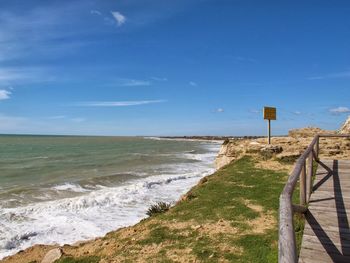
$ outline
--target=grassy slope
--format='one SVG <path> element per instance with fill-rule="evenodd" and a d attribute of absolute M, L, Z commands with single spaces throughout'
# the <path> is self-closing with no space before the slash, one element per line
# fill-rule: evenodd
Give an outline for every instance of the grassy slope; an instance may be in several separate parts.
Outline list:
<path fill-rule="evenodd" d="M 139 262 L 145 261 L 150 262 L 198 261 L 203 262 L 277 262 L 277 236 L 278 198 L 287 177 L 287 173 L 254 168 L 254 163 L 250 158 L 246 157 L 233 164 L 229 165 L 203 180 L 189 192 L 186 199 L 181 201 L 167 212 L 147 219 L 132 228 L 128 228 L 121 231 L 112 232 L 102 239 L 100 244 L 88 249 L 83 247 L 90 246 L 84 244 L 77 248 L 66 249 L 65 253 L 74 256 L 76 260 L 71 257 L 59 260 L 60 263 L 67 262 L 97 262 L 100 258 L 108 261 Z M 102 248 L 103 244 L 111 249 Z"/>

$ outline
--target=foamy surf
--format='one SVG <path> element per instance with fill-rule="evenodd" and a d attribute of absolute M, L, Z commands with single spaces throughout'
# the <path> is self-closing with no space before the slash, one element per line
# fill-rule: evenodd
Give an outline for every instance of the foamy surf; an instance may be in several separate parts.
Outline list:
<path fill-rule="evenodd" d="M 135 224 L 146 217 L 146 212 L 150 205 L 160 201 L 173 203 L 177 200 L 203 177 L 214 172 L 213 162 L 219 148 L 219 144 L 213 145 L 205 145 L 207 151 L 199 153 L 193 150 L 177 153 L 182 159 L 193 160 L 188 163 L 179 163 L 159 165 L 161 172 L 166 169 L 170 172 L 142 177 L 135 177 L 131 180 L 124 181 L 112 187 L 96 184 L 89 188 L 76 182 L 68 182 L 51 186 L 49 191 L 56 191 L 60 193 L 71 192 L 77 196 L 49 201 L 43 201 L 16 207 L 0 207 L 0 259 L 36 244 L 71 244 L 79 241 L 86 240 L 105 235 L 106 233 L 119 228 Z"/>

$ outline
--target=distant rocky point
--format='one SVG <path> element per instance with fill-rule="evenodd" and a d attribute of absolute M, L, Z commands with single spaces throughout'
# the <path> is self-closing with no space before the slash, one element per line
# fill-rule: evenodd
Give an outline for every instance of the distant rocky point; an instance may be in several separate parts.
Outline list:
<path fill-rule="evenodd" d="M 246 155 L 252 156 L 257 159 L 266 161 L 270 160 L 279 162 L 280 163 L 288 163 L 292 164 L 296 161 L 309 145 L 316 134 L 337 134 L 337 131 L 329 131 L 314 127 L 306 127 L 308 128 L 294 129 L 289 131 L 288 136 L 273 137 L 271 146 L 267 144 L 267 138 L 256 138 L 250 139 L 246 138 L 238 139 L 228 139 L 224 142 L 216 159 L 216 167 L 219 169 L 233 161 L 237 160 Z M 335 157 L 339 159 L 346 158 L 350 158 L 350 139 L 336 138 L 321 138 L 320 142 L 321 148 L 320 156 Z M 348 119 L 339 132 L 342 133 L 350 133 L 350 119 Z"/>
<path fill-rule="evenodd" d="M 181 139 L 198 140 L 224 140 L 222 141 L 229 139 L 253 139 L 262 138 L 262 136 L 167 136 L 163 137 L 159 137 L 159 138 L 172 139 Z"/>
<path fill-rule="evenodd" d="M 317 134 L 334 134 L 337 132 L 329 130 L 324 130 L 317 127 L 305 127 L 307 128 L 293 129 L 288 132 L 288 136 L 290 137 L 297 138 L 304 138 L 313 137 Z"/>
<path fill-rule="evenodd" d="M 340 134 L 350 134 L 350 115 L 347 120 L 346 120 L 342 126 L 339 131 Z"/>

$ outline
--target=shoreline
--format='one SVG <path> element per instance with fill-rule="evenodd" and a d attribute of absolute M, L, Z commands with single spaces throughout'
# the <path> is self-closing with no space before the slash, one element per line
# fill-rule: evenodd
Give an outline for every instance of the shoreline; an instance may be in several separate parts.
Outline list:
<path fill-rule="evenodd" d="M 243 214 L 236 218 L 240 218 L 244 215 L 242 225 L 248 223 L 254 229 L 251 234 L 246 233 L 245 227 L 239 230 L 230 223 L 236 215 L 227 213 L 227 209 L 233 209 L 231 202 L 218 207 L 215 203 L 221 200 L 222 193 L 229 193 L 234 196 L 246 187 L 255 187 L 260 182 L 251 181 L 252 171 L 261 173 L 266 176 L 258 176 L 259 180 L 265 181 L 267 176 L 277 187 L 276 176 L 280 179 L 288 176 L 283 172 L 257 170 L 254 165 L 255 161 L 245 158 L 237 163 L 231 164 L 225 168 L 220 169 L 209 175 L 205 176 L 178 199 L 174 206 L 167 212 L 142 219 L 141 221 L 133 225 L 116 229 L 103 236 L 85 241 L 76 242 L 71 245 L 36 245 L 9 257 L 3 258 L 1 262 L 12 263 L 40 262 L 48 252 L 57 251 L 60 257 L 67 258 L 73 262 L 77 260 L 95 263 L 101 262 L 125 262 L 128 258 L 129 262 L 141 262 L 159 260 L 181 262 L 200 261 L 211 256 L 215 262 L 222 260 L 233 253 L 237 253 L 243 257 L 241 250 L 233 246 L 231 250 L 227 250 L 227 245 L 220 235 L 224 235 L 228 238 L 233 238 L 231 242 L 243 235 L 250 234 L 265 235 L 269 240 L 274 238 L 275 228 L 277 224 L 274 213 L 270 212 L 271 206 L 271 200 L 278 202 L 279 187 L 274 190 L 274 195 L 266 193 L 262 201 L 261 194 L 257 194 L 257 198 L 254 202 L 251 195 L 248 201 L 241 200 L 242 196 L 235 201 L 244 206 L 244 211 L 239 205 L 236 212 Z M 196 250 L 196 246 L 205 241 L 214 246 L 213 251 L 208 254 Z M 170 245 L 169 249 L 166 244 L 179 241 L 180 248 L 175 249 Z M 211 183 L 217 186 L 228 190 L 215 191 L 213 187 L 205 187 Z M 190 242 L 187 246 L 192 249 L 183 249 L 183 242 Z M 268 253 L 273 254 L 277 247 L 270 247 Z M 258 250 L 260 245 L 254 238 L 254 245 Z M 249 169 L 242 174 L 234 171 L 244 169 Z M 265 241 L 262 242 L 261 249 L 266 249 Z M 233 185 L 229 180 L 238 179 Z M 161 253 L 161 248 L 165 248 L 166 254 Z M 233 186 L 238 189 L 227 192 Z M 232 172 L 237 174 L 233 177 L 228 175 Z M 256 220 L 251 219 L 251 210 Z M 214 197 L 214 204 L 209 203 Z M 245 215 L 250 219 L 244 219 Z M 216 244 L 222 244 L 218 248 Z M 203 208 L 198 210 L 198 206 Z"/>
<path fill-rule="evenodd" d="M 107 231 L 103 233 L 91 236 L 91 237 L 86 239 L 80 238 L 70 242 L 61 241 L 57 242 L 63 245 L 67 243 L 67 244 L 71 244 L 83 242 L 86 242 L 86 240 L 92 240 L 96 238 L 104 236 L 107 232 L 133 225 L 140 221 L 144 220 L 147 217 L 145 212 L 149 207 L 152 203 L 156 203 L 158 201 L 167 200 L 173 196 L 172 202 L 177 202 L 180 196 L 187 192 L 183 190 L 181 194 L 177 192 L 182 190 L 181 189 L 189 189 L 195 185 L 202 178 L 208 175 L 213 173 L 216 169 L 214 167 L 210 168 L 208 168 L 202 171 L 198 174 L 195 174 L 191 176 L 187 175 L 182 176 L 181 174 L 174 174 L 169 177 L 165 178 L 162 182 L 157 179 L 158 177 L 151 176 L 141 180 L 146 182 L 140 182 L 140 187 L 149 187 L 151 188 L 160 186 L 159 187 L 164 190 L 160 192 L 169 191 L 173 193 L 170 195 L 161 194 L 145 207 L 146 208 L 141 210 L 136 207 L 135 210 L 129 212 L 121 214 L 121 216 L 127 216 L 129 217 L 131 212 L 135 214 L 135 216 L 131 216 L 129 223 L 120 225 L 121 226 L 111 228 Z M 66 207 L 66 203 L 71 200 L 72 204 L 77 202 L 73 200 L 77 200 L 83 204 L 88 204 L 88 196 L 92 193 L 78 197 L 70 198 L 66 199 L 66 198 L 59 200 L 41 203 L 37 205 L 31 205 L 20 208 L 19 212 L 17 207 L 11 210 L 11 208 L 7 211 L 3 211 L 5 216 L 10 213 L 14 216 L 18 213 L 18 215 L 24 216 L 27 214 L 27 210 L 32 210 L 31 215 L 32 214 L 36 217 L 47 217 L 44 215 L 41 216 L 41 210 L 45 211 L 49 216 L 52 211 L 55 216 L 55 207 L 59 206 Z M 40 223 L 35 229 L 33 233 L 20 231 L 20 227 L 18 231 L 18 236 L 13 236 L 13 242 L 21 242 L 21 240 L 29 240 L 37 235 L 35 232 L 40 229 Z M 109 189 L 109 191 L 106 195 L 106 202 L 110 199 L 114 199 L 113 194 L 115 194 L 114 189 Z M 99 200 L 104 203 L 99 193 L 96 193 L 92 198 L 92 200 Z M 102 211 L 98 217 L 109 217 L 111 213 L 106 213 Z M 218 148 L 214 153 L 213 151 L 212 164 L 214 161 L 217 156 L 219 148 L 218 144 Z M 52 244 L 52 242 L 37 242 L 36 244 L 47 244 Z M 193 169 L 193 166 L 196 167 L 196 164 L 189 164 L 192 168 L 189 170 L 196 170 L 197 168 Z M 35 212 L 42 204 L 44 205 L 39 212 Z M 14 253 L 6 255 L 1 259 L 4 259 L 9 256 L 14 255 Z M 204 158 L 201 162 L 206 167 L 206 162 Z M 152 190 L 154 192 L 153 195 L 157 196 L 158 191 Z M 23 249 L 27 249 L 36 245 L 34 244 L 28 247 L 24 247 Z M 125 195 L 131 197 L 126 191 Z M 77 226 L 78 229 L 84 226 Z M 131 187 L 136 183 L 131 183 Z M 76 210 L 72 206 L 72 211 Z M 116 215 L 111 217 L 111 221 Z M 80 209 L 81 208 L 77 207 L 79 213 Z M 140 218 L 140 212 L 143 215 Z M 114 200 L 118 200 L 121 198 L 117 198 Z M 192 155 L 192 152 L 187 154 Z M 138 218 L 136 221 L 133 219 Z M 144 198 L 138 198 L 141 200 Z M 64 222 L 62 222 L 63 227 Z M 44 231 L 46 229 L 41 229 Z M 13 246 L 8 244 L 6 245 Z M 48 208 L 44 207 L 48 206 Z M 15 211 L 12 213 L 11 211 Z M 48 219 L 49 221 L 52 219 Z M 7 239 L 12 242 L 11 240 Z M 199 166 L 202 167 L 202 165 Z"/>
<path fill-rule="evenodd" d="M 217 191 L 210 193 L 214 196 L 202 196 L 203 200 L 210 198 L 199 206 L 195 206 L 187 211 L 187 217 L 192 218 L 189 223 L 192 230 L 202 229 L 203 222 L 197 218 L 196 214 L 201 213 L 202 209 L 209 209 L 213 197 L 217 198 L 221 204 L 224 201 L 220 195 L 230 193 L 235 194 L 231 187 L 236 188 L 237 200 L 233 199 L 232 203 L 241 202 L 243 196 L 255 192 L 247 191 L 245 188 L 253 189 L 261 184 L 268 184 L 262 176 L 260 183 L 256 182 L 257 178 L 255 173 L 264 173 L 269 172 L 263 176 L 269 176 L 277 171 L 284 173 L 282 183 L 287 178 L 289 170 L 293 167 L 295 160 L 301 153 L 312 137 L 300 135 L 306 135 L 304 130 L 301 134 L 294 134 L 294 137 L 273 137 L 274 145 L 267 146 L 265 140 L 261 138 L 257 139 L 236 139 L 228 140 L 221 144 L 220 151 L 215 154 L 215 162 L 221 168 L 202 176 L 200 181 L 189 186 L 189 191 L 177 199 L 175 205 L 171 207 L 170 211 L 178 211 L 179 207 L 185 207 L 193 201 L 202 201 L 196 198 L 197 194 L 193 194 L 194 189 L 201 189 L 197 191 L 215 190 L 217 187 L 205 189 L 206 182 L 211 178 L 216 177 L 218 183 L 223 184 L 230 189 L 225 192 Z M 35 255 L 35 257 L 41 258 L 50 250 L 58 247 L 66 255 L 81 257 L 86 254 L 77 251 L 87 251 L 82 248 L 88 247 L 89 254 L 99 257 L 99 252 L 94 252 L 97 246 L 105 250 L 110 250 L 115 251 L 121 246 L 127 249 L 130 244 L 137 247 L 137 251 L 143 251 L 144 246 L 135 241 L 142 240 L 148 235 L 153 234 L 147 229 L 161 225 L 167 228 L 173 225 L 173 221 L 166 220 L 159 224 L 157 220 L 162 220 L 163 216 L 159 214 L 155 223 L 153 217 L 146 217 L 145 215 L 134 224 L 130 224 L 128 227 L 122 226 L 114 229 L 105 235 L 98 237 L 70 243 L 73 245 L 54 246 L 50 245 L 37 245 L 27 248 L 24 252 L 20 252 L 10 257 L 3 258 L 1 262 L 11 263 L 28 262 L 27 256 Z M 338 142 L 334 141 L 322 141 L 330 145 L 320 154 L 335 155 L 343 154 L 348 144 L 339 146 Z M 278 197 L 282 189 L 276 190 L 274 199 L 270 196 L 265 196 L 272 202 L 278 203 Z M 223 181 L 221 174 L 225 174 L 232 169 L 234 177 L 228 177 L 228 182 Z M 277 188 L 284 185 L 278 182 L 272 176 L 270 184 L 275 184 Z M 156 232 L 155 238 L 165 237 L 168 235 Z M 138 236 L 128 241 L 123 241 L 126 237 L 123 235 L 132 236 Z M 246 163 L 248 159 L 250 164 L 246 164 L 239 168 L 233 168 L 242 163 Z M 231 210 L 236 206 L 239 208 L 242 204 L 232 206 L 231 201 L 228 204 Z M 233 184 L 229 182 L 236 177 L 241 179 Z M 261 202 L 260 196 L 267 193 L 261 192 L 255 202 Z M 182 213 L 176 215 L 176 222 L 182 218 Z M 247 173 L 242 172 L 247 165 L 253 167 L 248 169 Z M 119 243 L 118 247 L 111 248 L 109 243 L 114 244 Z M 24 257 L 27 261 L 16 261 L 20 257 Z M 260 225 L 267 222 L 264 221 L 255 226 L 258 230 Z M 222 209 L 222 206 L 215 206 L 211 209 Z M 222 216 L 226 216 L 230 214 L 225 210 Z M 218 220 L 214 212 L 212 220 Z M 181 233 L 187 233 L 189 229 L 185 228 Z M 264 202 L 259 204 L 263 206 L 270 204 Z M 262 208 L 256 211 L 261 214 Z M 214 234 L 207 237 L 215 238 Z M 265 215 L 271 221 L 270 215 Z M 171 237 L 170 242 L 176 242 Z M 202 220 L 207 220 L 206 215 Z M 215 226 L 215 229 L 220 228 L 220 226 Z M 123 262 L 121 260 L 111 262 Z M 236 221 L 235 217 L 230 220 Z M 205 224 L 210 224 L 211 220 Z M 277 211 L 273 212 L 277 215 Z"/>

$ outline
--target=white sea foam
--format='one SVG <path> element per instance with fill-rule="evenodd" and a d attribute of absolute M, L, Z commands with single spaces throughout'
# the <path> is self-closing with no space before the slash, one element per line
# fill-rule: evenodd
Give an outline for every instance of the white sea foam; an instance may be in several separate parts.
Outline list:
<path fill-rule="evenodd" d="M 81 193 L 86 192 L 90 191 L 89 190 L 84 188 L 78 184 L 70 183 L 65 183 L 63 184 L 62 184 L 51 187 L 51 189 L 59 191 L 69 191 Z"/>
<path fill-rule="evenodd" d="M 144 218 L 148 207 L 158 201 L 173 202 L 186 192 L 204 176 L 214 172 L 213 161 L 217 152 L 219 145 L 215 145 L 210 153 L 199 154 L 191 153 L 183 153 L 187 158 L 201 161 L 189 164 L 176 164 L 169 168 L 169 173 L 141 178 L 132 181 L 128 181 L 116 187 L 98 187 L 92 191 L 88 191 L 79 185 L 70 183 L 59 185 L 52 187 L 58 191 L 82 191 L 83 195 L 71 198 L 35 203 L 25 206 L 13 208 L 0 208 L 0 259 L 36 244 L 71 244 L 81 240 L 86 240 L 105 235 L 109 231 L 122 227 L 134 224 Z"/>

